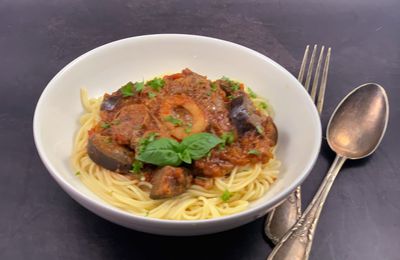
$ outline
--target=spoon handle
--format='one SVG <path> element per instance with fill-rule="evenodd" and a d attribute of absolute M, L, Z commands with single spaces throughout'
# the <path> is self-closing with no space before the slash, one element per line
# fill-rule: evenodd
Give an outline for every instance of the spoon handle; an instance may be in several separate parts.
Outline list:
<path fill-rule="evenodd" d="M 312 201 L 303 214 L 293 227 L 287 232 L 275 247 L 267 259 L 270 260 L 307 260 L 309 256 L 314 234 L 319 218 L 323 206 L 334 181 L 337 175 L 347 158 L 337 155 L 328 172 Z"/>

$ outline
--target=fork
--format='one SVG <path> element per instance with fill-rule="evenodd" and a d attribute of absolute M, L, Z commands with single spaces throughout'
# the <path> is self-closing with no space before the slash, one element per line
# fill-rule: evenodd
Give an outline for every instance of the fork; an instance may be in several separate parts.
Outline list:
<path fill-rule="evenodd" d="M 299 185 L 295 191 L 290 194 L 286 200 L 281 204 L 272 210 L 267 216 L 265 224 L 265 233 L 270 240 L 276 245 L 283 236 L 297 221 L 301 215 L 301 189 Z M 322 45 L 316 67 L 311 89 L 310 86 L 314 69 L 318 46 L 314 45 L 308 67 L 308 71 L 305 79 L 304 86 L 317 108 L 318 113 L 321 114 L 323 108 L 328 72 L 331 53 L 331 49 L 329 46 L 326 56 L 324 57 L 325 46 Z M 307 44 L 304 54 L 298 77 L 299 82 L 303 84 L 306 66 L 308 61 L 310 46 Z M 319 80 L 323 58 L 325 61 L 322 73 L 322 77 L 320 83 Z"/>

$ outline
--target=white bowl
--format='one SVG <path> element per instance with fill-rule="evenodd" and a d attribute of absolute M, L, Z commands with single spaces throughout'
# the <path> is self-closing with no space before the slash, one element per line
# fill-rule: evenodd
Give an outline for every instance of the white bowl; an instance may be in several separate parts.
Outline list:
<path fill-rule="evenodd" d="M 76 201 L 94 213 L 110 221 L 132 229 L 156 234 L 171 235 L 195 235 L 219 232 L 243 225 L 264 215 L 304 181 L 316 161 L 321 141 L 321 127 L 319 117 L 314 105 L 309 96 L 300 83 L 287 71 L 275 62 L 261 54 L 245 47 L 229 42 L 212 38 L 190 35 L 162 34 L 135 37 L 116 41 L 97 48 L 77 58 L 60 71 L 49 83 L 41 95 L 36 108 L 33 125 L 35 143 L 42 161 L 56 182 Z M 74 135 L 79 127 L 78 119 L 83 110 L 80 101 L 79 90 L 83 87 L 87 88 L 90 96 L 95 97 L 112 92 L 128 81 L 139 81 L 159 75 L 177 72 L 186 67 L 211 79 L 217 79 L 224 75 L 241 81 L 268 100 L 275 112 L 274 119 L 279 132 L 279 138 L 276 154 L 278 159 L 282 161 L 281 173 L 277 181 L 263 197 L 256 201 L 245 211 L 232 215 L 214 219 L 190 221 L 161 220 L 134 215 L 123 211 L 108 204 L 89 191 L 74 174 L 70 161 Z"/>

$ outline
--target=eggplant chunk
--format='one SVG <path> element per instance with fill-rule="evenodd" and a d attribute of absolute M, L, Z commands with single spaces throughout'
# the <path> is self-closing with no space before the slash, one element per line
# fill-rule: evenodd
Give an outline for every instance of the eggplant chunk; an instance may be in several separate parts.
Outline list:
<path fill-rule="evenodd" d="M 114 94 L 112 95 L 108 95 L 106 94 L 103 99 L 103 101 L 101 104 L 101 105 L 100 109 L 106 111 L 110 111 L 114 110 L 114 109 L 123 97 L 121 96 L 123 95 L 118 95 Z"/>
<path fill-rule="evenodd" d="M 170 198 L 181 194 L 187 190 L 191 183 L 192 176 L 187 173 L 186 169 L 178 167 L 164 166 L 164 167 L 156 171 L 153 175 L 151 182 L 152 184 L 152 188 L 150 192 L 150 199 L 159 199 Z"/>
<path fill-rule="evenodd" d="M 122 173 L 129 173 L 130 169 L 131 169 L 134 156 L 134 153 L 126 148 L 115 143 L 110 140 L 112 139 L 108 136 L 103 136 L 99 134 L 93 134 L 89 139 L 87 149 L 89 157 L 97 164 L 109 170 Z"/>
<path fill-rule="evenodd" d="M 262 135 L 263 129 L 262 125 L 265 120 L 262 116 L 258 115 L 254 106 L 250 99 L 243 95 L 237 97 L 231 101 L 230 106 L 229 116 L 231 120 L 235 126 L 237 130 L 239 135 L 243 135 L 246 131 L 255 130 Z"/>

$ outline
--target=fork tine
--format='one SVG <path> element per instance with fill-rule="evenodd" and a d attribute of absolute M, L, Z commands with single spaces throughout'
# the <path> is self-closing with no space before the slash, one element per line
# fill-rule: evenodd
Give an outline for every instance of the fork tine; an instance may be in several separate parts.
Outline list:
<path fill-rule="evenodd" d="M 313 101 L 314 103 L 316 100 L 316 94 L 318 83 L 320 72 L 322 60 L 323 55 L 325 46 L 322 46 L 319 57 L 315 73 L 312 87 L 311 92 L 311 94 L 310 94 Z"/>
<path fill-rule="evenodd" d="M 309 90 L 310 83 L 313 70 L 315 57 L 317 46 L 318 45 L 314 45 L 313 51 L 311 57 L 308 69 L 308 71 L 306 79 L 305 85 L 304 85 L 307 91 Z"/>
<path fill-rule="evenodd" d="M 298 76 L 298 80 L 302 85 L 302 83 L 304 76 L 305 69 L 308 57 L 309 49 L 309 45 L 307 45 L 305 50 L 301 65 L 300 70 Z"/>
<path fill-rule="evenodd" d="M 322 76 L 321 85 L 319 92 L 317 103 L 317 109 L 320 114 L 321 114 L 323 107 L 325 92 L 327 81 L 328 72 L 331 53 L 331 49 L 329 46 L 325 62 Z"/>

